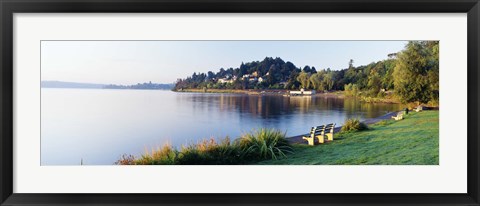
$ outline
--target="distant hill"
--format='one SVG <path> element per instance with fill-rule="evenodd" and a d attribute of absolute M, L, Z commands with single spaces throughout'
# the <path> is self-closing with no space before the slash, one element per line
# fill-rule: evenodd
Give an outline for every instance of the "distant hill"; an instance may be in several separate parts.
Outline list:
<path fill-rule="evenodd" d="M 101 89 L 105 86 L 104 84 L 100 84 L 82 83 L 71 82 L 55 81 L 42 81 L 41 83 L 41 87 L 44 88 L 86 88 L 97 89 Z"/>
<path fill-rule="evenodd" d="M 115 84 L 106 85 L 102 88 L 109 89 L 134 89 L 153 90 L 170 90 L 174 88 L 175 84 L 158 84 L 150 82 L 148 83 L 138 83 L 134 85 L 113 85 Z"/>
<path fill-rule="evenodd" d="M 80 83 L 73 82 L 53 81 L 42 81 L 41 83 L 41 87 L 44 88 L 78 88 L 101 89 L 132 89 L 155 90 L 170 90 L 176 85 L 174 84 L 158 84 L 150 82 L 146 83 L 140 83 L 132 85 L 124 85 L 106 84 L 102 84 Z"/>

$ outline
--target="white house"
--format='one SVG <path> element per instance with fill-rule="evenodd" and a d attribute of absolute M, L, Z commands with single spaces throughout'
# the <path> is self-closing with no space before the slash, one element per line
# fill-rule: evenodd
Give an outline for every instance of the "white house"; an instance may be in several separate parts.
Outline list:
<path fill-rule="evenodd" d="M 303 88 L 299 91 L 289 91 L 289 94 L 292 95 L 312 95 L 316 94 L 316 91 L 315 90 L 311 90 L 305 91 Z"/>
<path fill-rule="evenodd" d="M 222 78 L 217 81 L 220 83 L 232 83 L 233 81 L 234 80 L 229 80 L 225 78 Z"/>

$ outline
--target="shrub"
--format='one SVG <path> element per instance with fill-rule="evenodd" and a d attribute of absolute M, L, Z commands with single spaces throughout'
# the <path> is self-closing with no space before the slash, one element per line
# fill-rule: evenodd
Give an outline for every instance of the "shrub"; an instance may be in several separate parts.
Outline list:
<path fill-rule="evenodd" d="M 344 89 L 346 97 L 347 96 L 357 96 L 359 94 L 359 90 L 358 85 L 349 83 L 350 84 L 345 85 Z"/>
<path fill-rule="evenodd" d="M 256 160 L 273 159 L 277 159 L 282 157 L 286 157 L 286 154 L 293 153 L 293 149 L 290 145 L 288 141 L 285 137 L 285 134 L 278 130 L 272 129 L 262 129 L 245 134 L 239 139 L 238 145 L 239 144 L 243 152 L 242 157 L 248 160 Z"/>
<path fill-rule="evenodd" d="M 272 129 L 261 129 L 251 133 L 245 134 L 239 139 L 233 142 L 227 137 L 218 142 L 213 138 L 209 139 L 205 139 L 196 144 L 192 144 L 181 147 L 180 152 L 168 144 L 150 152 L 146 151 L 141 157 L 137 158 L 131 155 L 124 155 L 114 164 L 123 165 L 164 165 L 168 164 L 191 165 L 228 165 L 248 163 L 261 160 L 270 159 L 276 159 L 282 157 L 286 157 L 286 154 L 293 153 L 293 149 L 285 137 L 285 133 Z"/>
<path fill-rule="evenodd" d="M 125 154 L 123 155 L 122 155 L 120 159 L 115 162 L 114 164 L 119 165 L 134 165 L 135 163 L 135 157 L 133 155 L 129 155 Z"/>
<path fill-rule="evenodd" d="M 192 144 L 188 146 L 183 146 L 179 153 L 178 164 L 189 165 L 211 165 L 234 164 L 238 164 L 244 162 L 240 158 L 241 154 L 241 150 L 239 146 L 231 143 L 229 138 L 227 137 L 220 141 L 220 143 L 217 143 L 214 138 L 207 140 L 203 140 L 197 144 Z"/>
<path fill-rule="evenodd" d="M 385 98 L 386 97 L 386 93 L 383 91 L 379 91 L 377 94 L 377 98 Z"/>
<path fill-rule="evenodd" d="M 356 118 L 351 118 L 353 119 L 347 119 L 341 129 L 342 132 L 354 131 L 358 131 L 367 130 L 368 128 L 368 126 L 364 123 L 360 122 L 360 120 Z"/>
<path fill-rule="evenodd" d="M 140 159 L 135 160 L 135 164 L 142 165 L 169 165 L 174 164 L 176 163 L 177 155 L 178 152 L 169 144 L 165 144 L 165 145 L 149 152 L 146 150 L 145 154 L 142 155 Z"/>
<path fill-rule="evenodd" d="M 179 158 L 177 162 L 177 164 L 191 165 L 201 165 L 206 163 L 207 162 L 208 162 L 205 157 L 207 155 L 202 154 L 196 147 L 195 145 L 189 145 L 187 146 L 182 146 L 182 147 L 179 153 Z"/>
<path fill-rule="evenodd" d="M 214 147 L 213 147 L 208 150 L 208 153 L 214 157 L 216 157 L 214 161 L 211 163 L 216 164 L 239 164 L 244 162 L 244 160 L 240 158 L 241 156 L 242 151 L 238 144 L 233 144 L 230 140 L 228 136 L 220 141 L 221 142 Z"/>

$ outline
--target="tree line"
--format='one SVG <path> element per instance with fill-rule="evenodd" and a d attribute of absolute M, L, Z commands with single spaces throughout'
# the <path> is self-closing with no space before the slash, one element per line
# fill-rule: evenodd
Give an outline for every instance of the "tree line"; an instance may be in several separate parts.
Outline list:
<path fill-rule="evenodd" d="M 389 54 L 387 59 L 360 66 L 354 66 L 354 60 L 350 60 L 347 67 L 339 70 L 318 69 L 312 66 L 297 67 L 291 62 L 278 58 L 267 57 L 261 61 L 243 63 L 237 68 L 221 68 L 218 72 L 196 73 L 184 79 L 178 79 L 173 90 L 190 89 L 194 88 L 201 89 L 280 89 L 297 90 L 302 88 L 323 91 L 345 90 L 347 95 L 356 95 L 360 93 L 373 97 L 382 96 L 388 91 L 393 91 L 400 101 L 404 103 L 416 102 L 425 103 L 433 101 L 438 103 L 439 93 L 439 41 L 411 41 L 406 44 L 404 49 L 398 52 Z"/>

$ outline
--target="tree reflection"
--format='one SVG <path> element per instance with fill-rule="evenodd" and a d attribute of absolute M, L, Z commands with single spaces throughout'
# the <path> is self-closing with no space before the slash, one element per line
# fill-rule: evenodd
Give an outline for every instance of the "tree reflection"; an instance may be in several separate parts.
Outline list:
<path fill-rule="evenodd" d="M 347 118 L 356 117 L 372 118 L 380 116 L 392 111 L 397 111 L 401 109 L 401 105 L 396 104 L 374 103 L 364 103 L 354 98 L 342 98 L 331 96 L 293 96 L 289 97 L 278 95 L 255 95 L 233 94 L 196 94 L 187 96 L 192 103 L 193 111 L 198 110 L 213 112 L 238 112 L 242 114 L 248 114 L 254 117 L 265 119 L 277 118 L 282 115 L 303 114 L 314 114 L 336 112 L 344 113 Z"/>

